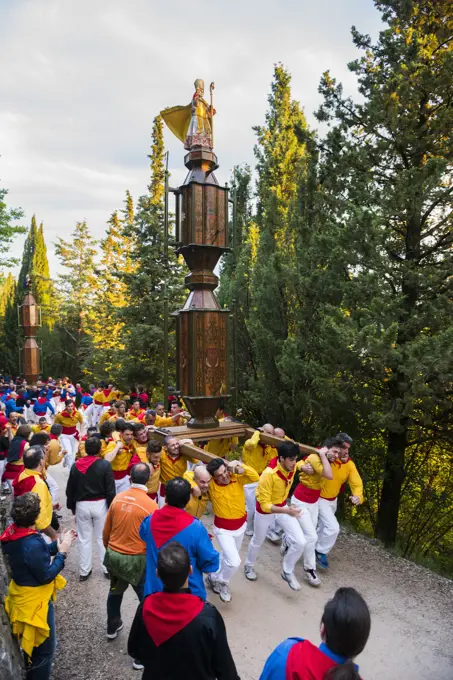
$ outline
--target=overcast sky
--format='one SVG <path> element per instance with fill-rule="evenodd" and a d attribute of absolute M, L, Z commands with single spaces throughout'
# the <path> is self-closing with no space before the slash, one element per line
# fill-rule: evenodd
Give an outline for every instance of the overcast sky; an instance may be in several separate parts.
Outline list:
<path fill-rule="evenodd" d="M 373 0 L 193 0 L 189 2 L 156 0 L 0 0 L 0 186 L 9 189 L 8 205 L 23 208 L 27 227 L 33 214 L 43 223 L 53 276 L 59 271 L 53 245 L 58 235 L 67 239 L 77 221 L 85 219 L 96 238 L 102 238 L 110 212 L 122 207 L 125 190 L 129 189 L 135 199 L 144 191 L 149 178 L 148 157 L 152 119 L 163 107 L 190 103 L 195 77 L 215 82 L 216 129 L 215 144 L 221 167 L 216 175 L 222 183 L 228 180 L 232 166 L 245 162 L 253 164 L 254 125 L 263 123 L 274 63 L 281 62 L 292 72 L 293 97 L 300 101 L 310 122 L 314 125 L 313 112 L 321 101 L 317 91 L 320 75 L 327 69 L 344 84 L 347 93 L 355 93 L 355 79 L 347 72 L 346 63 L 357 56 L 350 35 L 351 25 L 376 37 L 381 25 Z M 173 185 L 181 183 L 185 174 L 182 145 L 167 129 L 165 133 Z M 20 256 L 24 240 L 20 237 L 14 244 L 13 253 Z"/>

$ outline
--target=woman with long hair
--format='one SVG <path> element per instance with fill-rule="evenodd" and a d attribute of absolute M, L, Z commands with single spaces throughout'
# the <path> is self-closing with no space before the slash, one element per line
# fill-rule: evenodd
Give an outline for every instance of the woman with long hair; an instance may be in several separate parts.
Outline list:
<path fill-rule="evenodd" d="M 318 648 L 310 642 L 300 638 L 288 638 L 277 647 L 266 661 L 260 680 L 360 680 L 358 668 L 354 662 L 354 658 L 363 651 L 369 637 L 371 622 L 369 609 L 364 599 L 354 588 L 344 587 L 338 589 L 333 597 L 325 606 L 320 626 L 321 644 Z"/>

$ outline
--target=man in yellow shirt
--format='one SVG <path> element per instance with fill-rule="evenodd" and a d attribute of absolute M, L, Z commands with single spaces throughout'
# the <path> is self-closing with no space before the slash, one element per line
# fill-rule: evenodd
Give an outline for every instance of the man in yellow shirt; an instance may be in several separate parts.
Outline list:
<path fill-rule="evenodd" d="M 52 498 L 47 485 L 43 477 L 43 473 L 45 469 L 45 453 L 43 447 L 37 445 L 29 447 L 23 454 L 24 469 L 13 483 L 14 496 L 16 498 L 28 492 L 36 493 L 40 499 L 40 510 L 36 525 L 37 529 L 48 536 L 53 542 L 57 537 L 57 533 L 51 526 L 53 509 Z"/>
<path fill-rule="evenodd" d="M 274 435 L 274 427 L 270 424 L 266 424 L 262 427 L 257 429 L 251 438 L 244 443 L 242 454 L 242 460 L 244 464 L 253 468 L 260 476 L 272 459 L 276 458 L 277 454 L 277 448 L 260 443 L 260 433 L 263 432 L 269 434 Z M 257 482 L 255 483 L 246 485 L 245 489 L 247 510 L 247 524 L 246 535 L 253 536 L 253 524 L 255 512 Z"/>
<path fill-rule="evenodd" d="M 263 472 L 260 478 L 256 494 L 256 512 L 254 518 L 254 533 L 249 545 L 244 568 L 246 578 L 251 581 L 255 581 L 257 577 L 254 567 L 260 549 L 265 539 L 269 527 L 274 519 L 279 527 L 283 529 L 288 539 L 288 548 L 284 556 L 281 576 L 293 590 L 299 591 L 301 587 L 294 573 L 295 566 L 304 551 L 306 540 L 298 520 L 301 514 L 301 510 L 287 505 L 287 499 L 292 483 L 299 453 L 299 447 L 294 442 L 285 442 L 279 446 L 277 456 L 277 465 L 273 467 L 267 467 Z"/>
<path fill-rule="evenodd" d="M 303 532 L 306 543 L 304 550 L 304 565 L 305 577 L 312 586 L 318 587 L 321 583 L 316 571 L 315 547 L 318 538 L 317 533 L 319 499 L 322 487 L 326 479 L 332 479 L 332 469 L 328 458 L 334 460 L 341 452 L 342 440 L 337 437 L 330 437 L 324 443 L 318 453 L 310 454 L 306 459 L 299 462 L 296 467 L 296 472 L 299 476 L 299 481 L 291 501 L 291 506 L 301 511 L 298 520 Z M 281 551 L 284 555 L 290 542 L 289 537 L 285 534 L 282 544 Z M 304 471 L 310 468 L 314 471 L 311 475 Z"/>
<path fill-rule="evenodd" d="M 140 461 L 135 451 L 134 440 L 134 432 L 132 423 L 125 423 L 120 432 L 120 436 L 119 440 L 110 442 L 103 451 L 101 450 L 100 456 L 111 463 L 112 468 L 115 481 L 116 492 L 117 494 L 130 488 L 130 479 L 129 472 L 132 466 Z"/>
<path fill-rule="evenodd" d="M 192 439 L 187 439 L 177 440 L 174 436 L 168 435 L 164 440 L 164 447 L 162 451 L 160 462 L 161 471 L 160 478 L 160 484 L 158 502 L 159 508 L 162 508 L 165 503 L 165 485 L 172 479 L 183 476 L 187 470 L 187 466 L 188 462 L 197 463 L 198 460 L 182 455 L 180 451 L 180 446 L 184 444 L 193 444 Z"/>
<path fill-rule="evenodd" d="M 93 395 L 93 410 L 91 418 L 91 425 L 97 426 L 102 415 L 104 411 L 104 406 L 107 399 L 104 392 L 104 384 L 100 382 L 97 388 Z"/>
<path fill-rule="evenodd" d="M 60 413 L 55 416 L 54 423 L 62 425 L 61 443 L 63 447 L 67 452 L 64 459 L 63 465 L 65 465 L 70 469 L 75 460 L 75 458 L 78 448 L 79 433 L 77 428 L 83 426 L 83 417 L 81 413 L 76 410 L 73 400 L 65 400 L 65 409 Z"/>
<path fill-rule="evenodd" d="M 257 484 L 259 480 L 259 475 L 253 468 L 237 461 L 226 462 L 219 457 L 210 461 L 207 466 L 207 470 L 212 479 L 209 485 L 209 497 L 212 504 L 214 516 L 214 525 L 213 532 L 221 546 L 221 562 L 219 571 L 213 575 L 209 574 L 207 583 L 224 603 L 229 603 L 232 597 L 229 585 L 231 579 L 241 564 L 240 552 L 247 524 L 246 504 L 244 487 L 248 484 Z"/>
<path fill-rule="evenodd" d="M 191 484 L 191 497 L 189 502 L 185 509 L 192 516 L 199 519 L 205 514 L 209 499 L 208 493 L 211 476 L 203 463 L 195 465 L 194 469 L 185 473 L 184 478 Z"/>
<path fill-rule="evenodd" d="M 148 463 L 147 454 L 148 432 L 144 423 L 140 422 L 136 422 L 134 425 L 134 443 L 135 451 L 139 458 L 141 462 Z"/>
<path fill-rule="evenodd" d="M 117 418 L 117 410 L 116 406 L 117 402 L 112 401 L 109 408 L 103 412 L 99 420 L 99 425 L 108 420 Z"/>
<path fill-rule="evenodd" d="M 32 425 L 32 433 L 35 434 L 42 432 L 50 433 L 51 425 L 46 421 L 48 420 L 44 417 L 40 417 L 37 424 L 36 425 Z"/>
<path fill-rule="evenodd" d="M 124 401 L 119 401 L 115 402 L 115 409 L 116 413 L 111 416 L 107 419 L 111 422 L 115 422 L 119 419 L 126 419 L 127 409 L 126 402 Z"/>
<path fill-rule="evenodd" d="M 332 460 L 332 466 L 333 480 L 324 480 L 319 501 L 318 539 L 316 546 L 316 559 L 319 567 L 324 569 L 328 568 L 327 554 L 333 549 L 339 533 L 339 523 L 335 516 L 337 505 L 337 498 L 344 484 L 348 484 L 352 493 L 349 499 L 353 505 L 360 505 L 363 501 L 363 483 L 355 465 L 349 456 L 349 450 L 353 439 L 345 433 L 341 433 L 337 436 L 343 441 L 343 447 L 340 452 L 337 460 Z"/>
<path fill-rule="evenodd" d="M 162 450 L 162 446 L 160 442 L 156 440 L 149 440 L 147 446 L 146 452 L 148 465 L 150 469 L 150 476 L 147 485 L 147 495 L 153 500 L 157 502 L 160 479 L 160 461 Z"/>
<path fill-rule="evenodd" d="M 227 458 L 231 451 L 237 449 L 239 442 L 238 437 L 228 437 L 230 438 L 212 439 L 205 444 L 204 450 L 213 455 L 220 458 Z M 232 418 L 227 416 L 218 418 L 220 422 L 231 422 Z"/>
<path fill-rule="evenodd" d="M 126 417 L 129 421 L 140 422 L 144 419 L 145 413 L 145 409 L 142 408 L 140 400 L 138 398 L 133 400 L 132 404 L 132 408 L 127 412 Z"/>

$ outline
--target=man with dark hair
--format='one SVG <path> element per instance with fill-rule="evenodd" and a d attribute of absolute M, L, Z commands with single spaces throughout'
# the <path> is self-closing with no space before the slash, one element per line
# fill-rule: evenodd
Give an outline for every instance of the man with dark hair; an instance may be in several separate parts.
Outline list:
<path fill-rule="evenodd" d="M 140 535 L 146 544 L 146 572 L 145 595 L 163 590 L 163 584 L 156 574 L 157 561 L 159 552 L 168 542 L 176 540 L 182 544 L 189 554 L 192 567 L 192 572 L 189 578 L 189 584 L 193 593 L 204 600 L 207 596 L 202 574 L 216 572 L 219 567 L 219 554 L 213 547 L 207 531 L 203 524 L 197 519 L 188 514 L 185 510 L 191 496 L 191 487 L 188 481 L 178 477 L 168 481 L 166 497 L 167 504 L 152 515 L 144 520 L 140 529 Z"/>
<path fill-rule="evenodd" d="M 148 439 L 148 431 L 144 422 L 134 423 L 134 444 L 135 452 L 138 456 L 141 462 L 147 463 L 147 454 L 146 454 Z"/>
<path fill-rule="evenodd" d="M 101 451 L 101 456 L 106 460 L 111 463 L 117 493 L 127 490 L 130 485 L 129 469 L 136 463 L 140 462 L 139 458 L 136 454 L 134 443 L 134 423 L 117 420 L 116 425 L 121 437 L 116 441 L 112 441 L 108 443 L 105 449 Z"/>
<path fill-rule="evenodd" d="M 246 511 L 246 500 L 244 486 L 248 484 L 253 484 L 259 482 L 259 475 L 254 469 L 236 460 L 226 463 L 222 458 L 217 458 L 210 461 L 206 467 L 208 473 L 213 477 L 209 485 L 209 496 L 212 504 L 214 516 L 214 525 L 213 532 L 221 547 L 221 565 L 218 573 L 209 575 L 207 583 L 224 603 L 229 603 L 232 597 L 229 585 L 231 579 L 241 564 L 241 558 L 239 552 L 241 548 L 246 529 L 247 516 Z"/>
<path fill-rule="evenodd" d="M 63 428 L 61 438 L 63 448 L 67 451 L 63 465 L 70 469 L 74 462 L 78 446 L 79 433 L 78 430 L 83 424 L 83 417 L 81 413 L 76 410 L 74 402 L 70 399 L 65 400 L 65 409 L 60 413 L 55 416 L 54 423 L 61 424 Z"/>
<path fill-rule="evenodd" d="M 100 440 L 100 435 L 98 432 L 97 427 L 91 426 L 87 428 L 86 434 L 82 436 L 79 442 L 78 449 L 76 455 L 76 460 L 82 458 L 86 456 L 85 448 L 85 444 L 86 440 L 96 435 Z"/>
<path fill-rule="evenodd" d="M 295 576 L 294 572 L 295 566 L 302 554 L 306 543 L 298 518 L 301 513 L 299 509 L 288 506 L 286 501 L 290 490 L 299 453 L 299 447 L 292 442 L 285 442 L 278 447 L 278 463 L 276 467 L 267 467 L 263 472 L 259 481 L 256 496 L 256 511 L 254 519 L 254 532 L 248 550 L 244 568 L 246 578 L 250 581 L 255 581 L 257 577 L 254 567 L 260 549 L 265 539 L 269 526 L 274 519 L 288 537 L 288 549 L 283 560 L 281 576 L 293 590 L 300 590 L 300 585 Z"/>
<path fill-rule="evenodd" d="M 161 467 L 160 483 L 158 504 L 160 508 L 165 504 L 166 496 L 166 486 L 169 481 L 177 477 L 182 477 L 188 468 L 188 462 L 197 463 L 197 459 L 184 456 L 181 452 L 181 446 L 185 444 L 193 444 L 192 439 L 186 439 L 178 440 L 174 435 L 167 435 L 164 439 L 164 447 L 162 451 L 160 463 Z"/>
<path fill-rule="evenodd" d="M 158 492 L 160 480 L 160 461 L 162 450 L 162 446 L 159 441 L 150 439 L 148 442 L 146 450 L 146 455 L 148 464 L 150 471 L 150 476 L 147 485 L 147 492 L 150 497 L 157 502 Z"/>
<path fill-rule="evenodd" d="M 36 522 L 36 528 L 49 537 L 52 541 L 57 539 L 56 531 L 51 527 L 53 508 L 52 498 L 48 487 L 43 477 L 43 472 L 45 469 L 45 454 L 44 450 L 41 446 L 35 445 L 25 450 L 23 456 L 24 469 L 13 483 L 14 496 L 17 497 L 29 492 L 35 492 L 40 498 L 41 503 L 39 516 Z"/>
<path fill-rule="evenodd" d="M 31 431 L 30 425 L 26 424 L 15 427 L 14 436 L 10 437 L 9 445 L 7 449 L 7 460 L 2 477 L 2 481 L 11 489 L 14 482 L 24 469 L 23 460 L 23 453 L 28 448 Z M 10 435 L 12 434 L 11 429 L 9 431 Z"/>
<path fill-rule="evenodd" d="M 352 443 L 352 438 L 345 433 L 341 433 L 336 437 L 340 444 L 337 460 L 333 460 L 332 471 L 334 477 L 330 480 L 326 479 L 323 484 L 319 501 L 318 539 L 316 546 L 316 559 L 320 568 L 325 569 L 329 567 L 327 556 L 334 546 L 339 533 L 339 523 L 335 516 L 337 505 L 337 499 L 343 485 L 349 485 L 351 492 L 349 499 L 352 504 L 357 506 L 363 503 L 363 483 L 355 465 L 349 456 L 349 449 Z"/>
<path fill-rule="evenodd" d="M 85 445 L 86 456 L 76 460 L 70 471 L 66 490 L 67 506 L 76 517 L 76 526 L 78 537 L 79 559 L 79 580 L 84 583 L 92 573 L 92 541 L 94 536 L 98 549 L 99 558 L 102 566 L 105 555 L 105 550 L 103 542 L 103 532 L 106 515 L 116 493 L 115 485 L 111 465 L 99 457 L 101 443 L 99 439 L 94 437 L 86 440 Z M 104 575 L 108 570 L 103 566 Z"/>
<path fill-rule="evenodd" d="M 201 600 L 186 585 L 190 579 L 191 563 L 189 555 L 183 546 L 176 542 L 170 542 L 160 550 L 157 561 L 157 574 L 163 585 L 163 591 L 149 595 L 139 607 L 136 613 L 129 637 L 128 646 L 128 654 L 144 666 L 143 680 L 161 680 L 165 678 L 196 678 L 200 680 L 240 680 L 229 647 L 224 623 L 220 614 L 214 606 Z"/>
<path fill-rule="evenodd" d="M 43 416 L 38 419 L 38 423 L 32 426 L 32 431 L 34 434 L 38 433 L 42 431 L 49 433 L 50 433 L 50 430 L 51 426 L 48 422 L 45 416 Z"/>
<path fill-rule="evenodd" d="M 145 415 L 145 409 L 141 405 L 140 399 L 137 398 L 132 401 L 132 408 L 128 411 L 126 416 L 129 421 L 137 422 L 141 422 Z"/>
<path fill-rule="evenodd" d="M 150 472 L 147 463 L 138 463 L 131 468 L 131 487 L 116 495 L 108 511 L 103 530 L 103 540 L 106 550 L 104 565 L 108 570 L 111 579 L 107 605 L 107 639 L 114 639 L 123 626 L 121 619 L 121 605 L 124 593 L 131 584 L 141 602 L 143 598 L 146 562 L 146 546 L 139 533 L 142 521 L 157 510 L 157 505 L 147 494 L 147 484 Z"/>

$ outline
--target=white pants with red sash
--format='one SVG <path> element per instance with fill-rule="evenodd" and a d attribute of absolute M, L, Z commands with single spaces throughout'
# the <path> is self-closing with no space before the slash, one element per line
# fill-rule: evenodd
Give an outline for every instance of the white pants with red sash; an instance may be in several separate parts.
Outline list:
<path fill-rule="evenodd" d="M 240 527 L 232 529 L 218 527 L 214 524 L 213 529 L 213 533 L 217 540 L 221 548 L 220 563 L 220 567 L 218 572 L 212 575 L 212 578 L 217 581 L 228 584 L 235 573 L 241 565 L 240 551 L 244 537 L 247 524 L 245 516 L 243 522 Z"/>
<path fill-rule="evenodd" d="M 338 521 L 335 516 L 337 505 L 337 498 L 328 500 L 329 499 L 319 498 L 318 538 L 316 548 L 319 553 L 328 554 L 334 546 L 338 536 L 340 529 Z"/>

